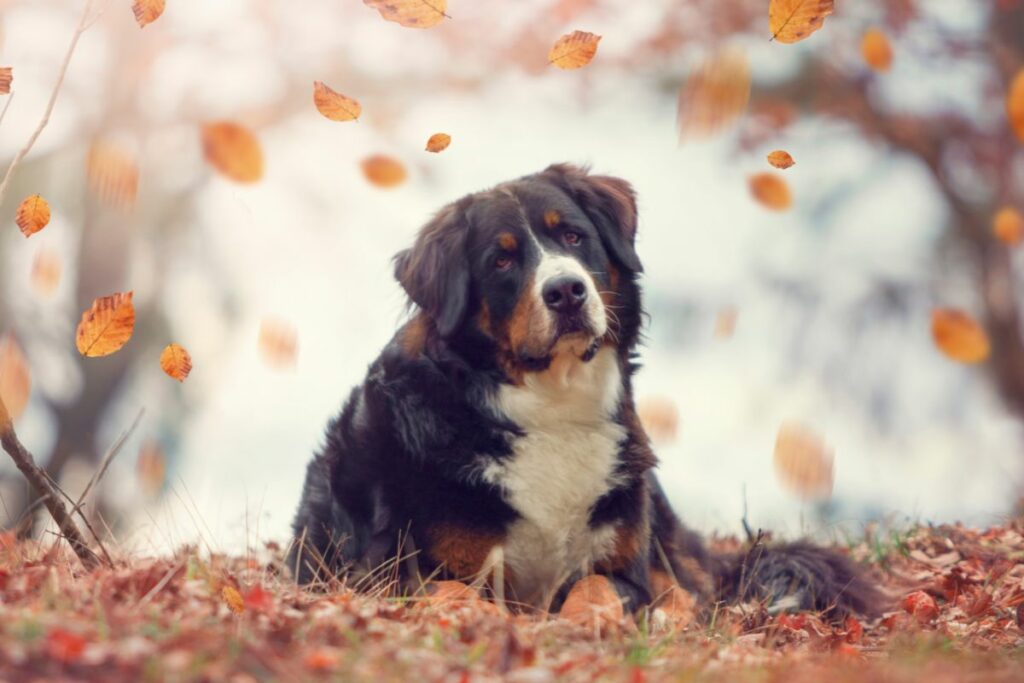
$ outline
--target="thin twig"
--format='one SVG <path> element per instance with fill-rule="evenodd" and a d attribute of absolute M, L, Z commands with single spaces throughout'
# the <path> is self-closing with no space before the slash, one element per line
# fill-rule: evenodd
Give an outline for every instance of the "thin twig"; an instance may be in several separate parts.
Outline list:
<path fill-rule="evenodd" d="M 102 540 L 81 508 L 77 506 L 74 500 L 70 496 L 49 473 L 44 470 L 44 474 L 51 485 L 68 503 L 72 505 L 71 515 L 77 514 L 103 554 L 109 566 L 113 567 L 114 563 Z"/>
<path fill-rule="evenodd" d="M 5 104 L 3 108 L 0 112 L 0 122 L 1 124 L 13 100 L 16 93 L 12 92 L 6 100 Z"/>
<path fill-rule="evenodd" d="M 88 495 L 93 487 L 101 480 L 108 468 L 112 460 L 123 447 L 127 440 L 135 430 L 144 414 L 145 410 L 143 407 L 137 414 L 134 420 L 127 430 L 125 430 L 108 450 L 101 461 L 100 467 L 92 477 L 74 505 L 76 511 L 80 510 L 84 504 Z"/>

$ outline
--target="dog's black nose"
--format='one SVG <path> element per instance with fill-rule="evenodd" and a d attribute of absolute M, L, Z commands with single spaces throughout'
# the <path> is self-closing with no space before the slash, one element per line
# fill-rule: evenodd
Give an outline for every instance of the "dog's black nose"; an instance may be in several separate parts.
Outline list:
<path fill-rule="evenodd" d="M 578 311 L 587 298 L 587 289 L 585 283 L 577 277 L 570 276 L 551 279 L 543 285 L 542 298 L 548 308 L 559 313 L 568 313 Z"/>

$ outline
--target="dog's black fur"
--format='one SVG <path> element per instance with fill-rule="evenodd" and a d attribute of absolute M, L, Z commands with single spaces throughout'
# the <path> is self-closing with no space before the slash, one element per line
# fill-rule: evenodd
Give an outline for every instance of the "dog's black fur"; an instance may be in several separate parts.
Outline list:
<path fill-rule="evenodd" d="M 517 457 L 515 446 L 528 432 L 492 406 L 495 393 L 503 386 L 522 386 L 530 374 L 552 370 L 559 335 L 587 337 L 588 322 L 559 316 L 553 338 L 538 334 L 530 291 L 538 269 L 538 250 L 575 258 L 592 278 L 610 320 L 607 330 L 570 361 L 586 364 L 600 347 L 612 349 L 622 375 L 618 404 L 609 418 L 621 432 L 611 486 L 589 507 L 588 529 L 615 529 L 614 547 L 596 559 L 589 570 L 608 577 L 632 610 L 650 604 L 667 577 L 698 596 L 706 607 L 718 601 L 757 598 L 784 608 L 823 610 L 835 615 L 876 612 L 882 595 L 845 556 L 804 542 L 756 547 L 748 552 L 725 555 L 709 552 L 698 536 L 680 525 L 654 475 L 655 458 L 634 410 L 631 383 L 642 315 L 638 278 L 642 267 L 634 247 L 637 219 L 633 190 L 625 181 L 564 164 L 462 199 L 444 208 L 420 233 L 413 247 L 396 256 L 395 273 L 416 309 L 370 368 L 364 383 L 353 390 L 340 415 L 328 425 L 326 446 L 310 463 L 294 527 L 295 539 L 288 563 L 301 583 L 370 572 L 404 553 L 407 557 L 390 565 L 404 580 L 432 576 L 466 579 L 478 575 L 522 515 L 502 486 L 482 474 L 490 463 L 505 464 Z M 576 570 L 553 597 L 555 606 L 580 572 Z"/>

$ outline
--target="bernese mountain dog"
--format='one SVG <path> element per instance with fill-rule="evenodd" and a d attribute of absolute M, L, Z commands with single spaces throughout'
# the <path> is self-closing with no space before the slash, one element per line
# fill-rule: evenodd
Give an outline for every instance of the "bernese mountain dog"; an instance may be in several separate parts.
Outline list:
<path fill-rule="evenodd" d="M 480 582 L 515 604 L 556 610 L 576 580 L 592 575 L 605 576 L 630 611 L 648 606 L 669 583 L 691 592 L 706 607 L 723 600 L 761 599 L 772 609 L 820 610 L 836 615 L 874 612 L 882 594 L 846 556 L 802 542 L 754 547 L 728 554 L 711 552 L 674 514 L 655 476 L 656 458 L 635 410 L 632 383 L 643 314 L 638 279 L 643 269 L 636 250 L 637 212 L 634 191 L 628 182 L 564 163 L 449 203 L 420 231 L 412 247 L 395 256 L 395 276 L 411 300 L 412 312 L 327 428 L 326 444 L 309 464 L 288 561 L 299 583 L 388 575 L 410 589 L 433 577 Z"/>

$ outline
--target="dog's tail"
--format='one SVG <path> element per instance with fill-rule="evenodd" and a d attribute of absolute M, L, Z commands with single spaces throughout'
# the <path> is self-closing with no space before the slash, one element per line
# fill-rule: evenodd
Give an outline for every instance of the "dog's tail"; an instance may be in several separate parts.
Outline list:
<path fill-rule="evenodd" d="M 862 567 L 838 551 L 820 547 L 806 541 L 772 544 L 755 538 L 746 550 L 728 553 L 720 553 L 709 550 L 698 535 L 680 523 L 657 481 L 652 477 L 652 494 L 653 568 L 663 567 L 680 586 L 698 595 L 705 604 L 723 602 L 727 603 L 755 600 L 763 602 L 770 612 L 795 611 L 816 611 L 836 620 L 848 615 L 877 616 L 885 609 L 888 598 Z"/>

